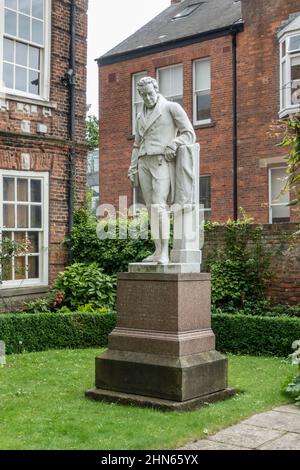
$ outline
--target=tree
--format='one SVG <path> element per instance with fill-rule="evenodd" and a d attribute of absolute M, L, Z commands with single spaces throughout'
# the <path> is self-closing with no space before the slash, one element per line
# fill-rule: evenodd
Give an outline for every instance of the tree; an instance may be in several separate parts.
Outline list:
<path fill-rule="evenodd" d="M 87 120 L 86 121 L 86 137 L 90 150 L 95 150 L 99 145 L 99 121 L 96 116 L 88 116 Z"/>

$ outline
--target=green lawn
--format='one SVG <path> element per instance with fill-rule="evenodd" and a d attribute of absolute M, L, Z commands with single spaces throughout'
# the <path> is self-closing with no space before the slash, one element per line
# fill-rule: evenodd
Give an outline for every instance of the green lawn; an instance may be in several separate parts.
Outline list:
<path fill-rule="evenodd" d="M 211 405 L 193 412 L 179 413 L 167 413 L 146 409 L 95 402 L 84 398 L 84 391 L 94 385 L 94 357 L 99 351 L 89 349 L 57 351 L 8 356 L 6 367 L 0 369 L 0 449 L 85 449 L 106 450 L 171 449 L 191 441 L 196 440 L 249 416 L 287 402 L 286 398 L 281 395 L 280 390 L 287 378 L 295 372 L 289 361 L 276 358 L 229 356 L 230 385 L 246 391 L 228 401 Z"/>

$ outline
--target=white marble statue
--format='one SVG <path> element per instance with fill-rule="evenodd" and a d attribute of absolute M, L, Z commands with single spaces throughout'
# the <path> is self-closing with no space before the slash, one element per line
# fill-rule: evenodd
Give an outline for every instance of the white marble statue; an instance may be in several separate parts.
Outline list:
<path fill-rule="evenodd" d="M 137 84 L 138 91 L 144 102 L 143 110 L 138 114 L 135 132 L 135 139 L 128 176 L 134 188 L 140 185 L 148 211 L 151 225 L 151 234 L 155 244 L 155 252 L 143 261 L 143 263 L 155 263 L 164 265 L 169 263 L 169 246 L 170 230 L 169 209 L 170 205 L 178 204 L 183 206 L 187 204 L 192 204 L 197 202 L 195 191 L 199 190 L 198 182 L 199 176 L 199 145 L 195 144 L 196 138 L 193 127 L 186 113 L 178 103 L 167 101 L 159 92 L 157 81 L 150 77 L 144 77 Z M 190 262 L 189 258 L 181 261 L 179 253 L 190 247 L 178 240 L 175 249 L 174 262 Z"/>

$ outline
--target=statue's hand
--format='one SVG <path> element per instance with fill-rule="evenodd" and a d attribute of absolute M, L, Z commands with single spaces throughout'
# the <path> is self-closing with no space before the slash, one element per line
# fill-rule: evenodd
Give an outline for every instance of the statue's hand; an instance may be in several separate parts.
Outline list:
<path fill-rule="evenodd" d="M 128 177 L 132 185 L 134 185 L 136 180 L 137 169 L 135 168 L 130 167 L 128 171 Z"/>
<path fill-rule="evenodd" d="M 165 154 L 165 158 L 167 162 L 170 162 L 174 160 L 176 156 L 176 152 L 173 148 L 169 147 L 166 147 Z"/>

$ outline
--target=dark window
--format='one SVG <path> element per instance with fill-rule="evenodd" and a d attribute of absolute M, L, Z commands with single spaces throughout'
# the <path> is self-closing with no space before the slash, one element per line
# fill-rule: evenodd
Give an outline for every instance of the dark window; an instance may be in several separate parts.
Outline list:
<path fill-rule="evenodd" d="M 204 216 L 205 220 L 209 220 L 211 216 L 211 177 L 209 176 L 202 176 L 201 175 L 200 180 L 199 201 L 200 205 L 203 205 L 203 209 L 201 208 L 200 210 L 204 210 Z"/>

